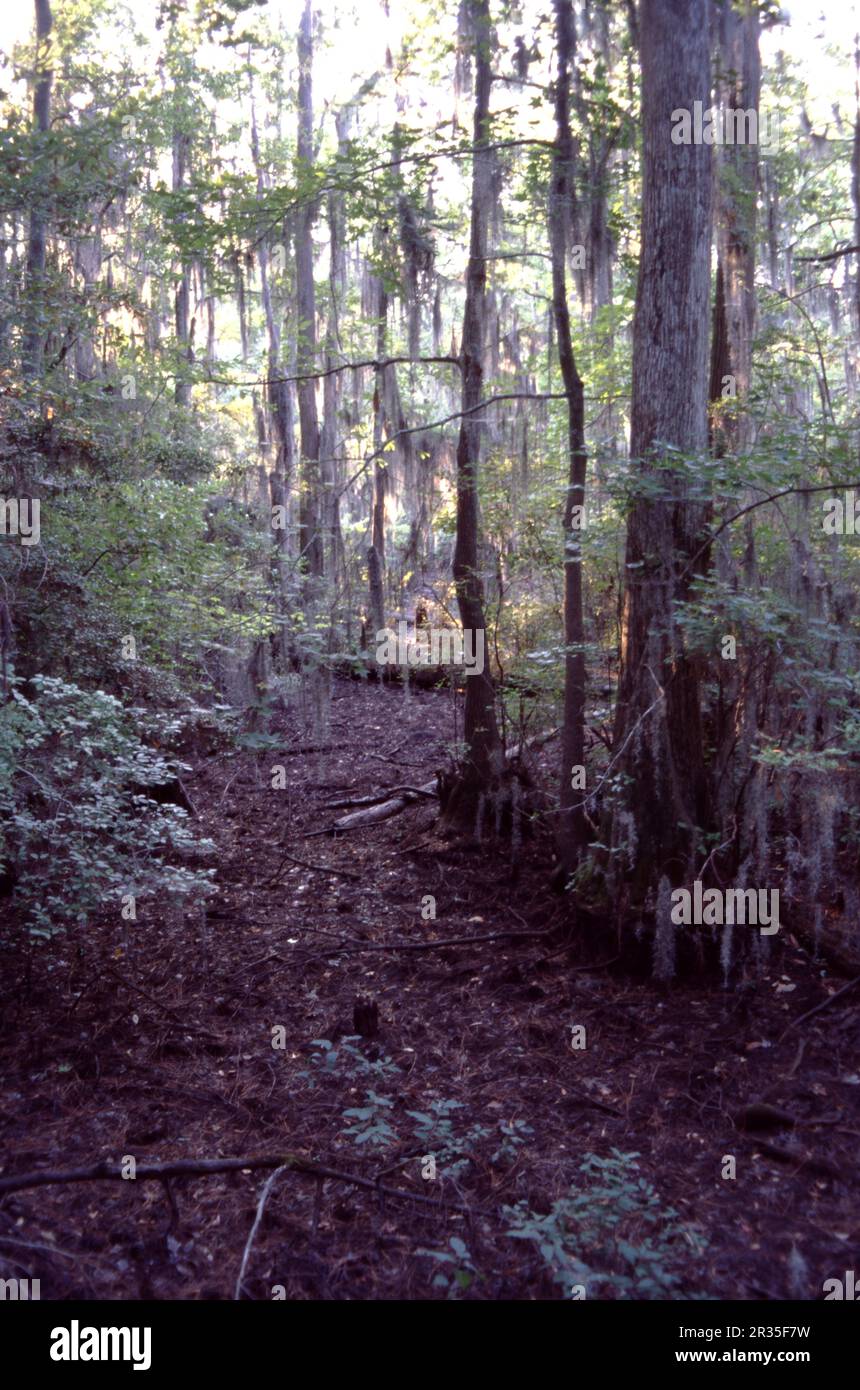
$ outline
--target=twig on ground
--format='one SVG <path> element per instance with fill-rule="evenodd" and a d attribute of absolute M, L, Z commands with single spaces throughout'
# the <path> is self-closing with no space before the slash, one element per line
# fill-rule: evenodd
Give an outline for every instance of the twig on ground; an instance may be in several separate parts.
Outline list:
<path fill-rule="evenodd" d="M 318 873 L 358 880 L 362 877 L 359 873 L 354 872 L 314 863 L 300 859 L 285 852 L 274 874 L 269 878 L 260 883 L 260 887 L 270 886 L 279 881 L 282 869 L 287 862 Z"/>
<path fill-rule="evenodd" d="M 173 1010 L 163 1004 L 154 996 L 141 987 L 124 978 L 121 974 L 105 962 L 102 967 L 125 988 L 134 993 L 138 994 L 172 1020 L 173 1024 L 186 1033 L 192 1034 L 226 1046 L 229 1040 L 206 1029 L 203 1029 L 183 1018 Z"/>
<path fill-rule="evenodd" d="M 277 1179 L 288 1169 L 285 1165 L 274 1171 L 264 1184 L 257 1207 L 254 1220 L 246 1242 L 234 1292 L 234 1301 L 240 1300 L 244 1278 L 252 1247 L 264 1213 L 266 1203 Z"/>
<path fill-rule="evenodd" d="M 341 954 L 347 951 L 375 950 L 380 951 L 413 951 L 420 952 L 454 946 L 464 946 L 506 939 L 545 937 L 549 932 L 545 929 L 538 930 L 513 929 L 496 933 L 444 939 L 425 942 L 411 942 L 397 941 L 389 943 L 360 942 L 354 938 L 341 938 L 333 944 L 331 948 L 316 955 L 328 955 Z"/>
<path fill-rule="evenodd" d="M 860 976 L 856 976 L 844 986 L 814 1007 L 789 1023 L 781 1036 L 780 1041 L 786 1036 L 787 1032 L 829 1007 L 860 983 Z"/>

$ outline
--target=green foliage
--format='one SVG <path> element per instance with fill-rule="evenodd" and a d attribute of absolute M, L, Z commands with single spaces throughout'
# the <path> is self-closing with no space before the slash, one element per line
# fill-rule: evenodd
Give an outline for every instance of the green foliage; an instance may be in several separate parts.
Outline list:
<path fill-rule="evenodd" d="M 517 1239 L 533 1241 L 551 1278 L 569 1296 L 571 1285 L 585 1285 L 586 1296 L 646 1299 L 681 1297 L 681 1277 L 692 1252 L 701 1252 L 700 1236 L 681 1223 L 675 1209 L 663 1207 L 653 1186 L 640 1176 L 635 1153 L 625 1154 L 614 1148 L 606 1159 L 590 1153 L 579 1167 L 586 1184 L 578 1188 L 572 1185 L 569 1194 L 555 1202 L 547 1215 L 535 1214 L 524 1200 L 505 1210 L 512 1224 L 507 1234 Z"/>
<path fill-rule="evenodd" d="M 321 1082 L 334 1078 L 348 1082 L 358 1079 L 380 1081 L 389 1080 L 400 1073 L 400 1068 L 388 1057 L 384 1056 L 374 1060 L 367 1059 L 356 1044 L 361 1041 L 359 1035 L 344 1037 L 337 1046 L 327 1039 L 314 1039 L 311 1046 L 315 1049 L 310 1058 L 311 1071 L 303 1069 L 298 1075 L 313 1089 Z"/>
<path fill-rule="evenodd" d="M 434 1260 L 442 1266 L 432 1280 L 433 1287 L 446 1290 L 448 1299 L 454 1300 L 467 1291 L 473 1282 L 481 1277 L 473 1262 L 467 1246 L 461 1237 L 450 1237 L 447 1250 L 435 1251 L 423 1248 L 416 1250 L 416 1255 Z"/>
<path fill-rule="evenodd" d="M 356 1122 L 343 1133 L 357 1145 L 366 1145 L 371 1148 L 384 1149 L 398 1137 L 386 1118 L 386 1112 L 393 1108 L 393 1102 L 373 1091 L 367 1091 L 366 1096 L 367 1105 L 360 1107 L 352 1107 L 343 1112 L 344 1119 L 352 1119 Z"/>
<path fill-rule="evenodd" d="M 430 1113 L 409 1111 L 408 1115 L 417 1122 L 412 1131 L 425 1150 L 434 1154 L 440 1166 L 444 1165 L 447 1176 L 456 1177 L 465 1172 L 471 1162 L 467 1152 L 490 1133 L 484 1126 L 476 1125 L 461 1134 L 455 1134 L 451 1116 L 453 1112 L 464 1107 L 459 1101 L 439 1099 L 431 1101 L 428 1108 Z"/>
<path fill-rule="evenodd" d="M 214 870 L 189 866 L 213 846 L 195 837 L 184 809 L 155 802 L 141 790 L 170 780 L 172 772 L 165 760 L 141 742 L 119 700 L 101 691 L 90 692 L 58 678 L 39 675 L 30 680 L 26 695 L 17 681 L 11 700 L 0 709 L 0 857 L 14 866 L 16 880 L 13 902 L 31 933 L 45 937 L 72 923 L 85 924 L 93 915 L 113 911 L 119 919 L 122 895 L 133 894 L 136 898 L 206 896 Z"/>
<path fill-rule="evenodd" d="M 529 1138 L 536 1132 L 525 1120 L 516 1119 L 510 1122 L 499 1121 L 499 1128 L 502 1138 L 499 1146 L 493 1154 L 491 1161 L 495 1164 L 505 1164 L 513 1162 L 519 1154 L 520 1150 L 528 1145 Z"/>

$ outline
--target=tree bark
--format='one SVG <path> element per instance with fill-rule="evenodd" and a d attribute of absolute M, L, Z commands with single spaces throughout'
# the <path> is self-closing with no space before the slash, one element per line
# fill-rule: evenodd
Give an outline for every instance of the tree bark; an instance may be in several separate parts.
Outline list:
<path fill-rule="evenodd" d="M 26 313 L 22 339 L 22 372 L 25 378 L 36 379 L 42 371 L 45 330 L 44 320 L 47 214 L 41 189 L 34 194 L 29 221 L 27 259 L 27 282 Z M 37 80 L 34 88 L 33 107 L 34 132 L 40 144 L 49 131 L 53 70 L 45 65 L 50 59 L 50 36 L 53 28 L 50 0 L 35 0 L 37 54 L 36 59 Z"/>
<path fill-rule="evenodd" d="M 190 313 L 191 288 L 190 264 L 183 260 L 174 303 L 174 324 L 178 350 L 182 358 L 190 364 L 194 359 Z M 189 136 L 178 123 L 174 125 L 173 140 L 173 157 L 172 188 L 176 193 L 185 187 L 190 140 Z M 177 376 L 174 389 L 175 404 L 186 408 L 191 402 L 191 383 L 180 372 Z"/>
<path fill-rule="evenodd" d="M 302 470 L 302 487 L 300 503 L 300 552 L 306 563 L 308 575 L 315 579 L 323 575 L 324 567 L 324 549 L 321 531 L 320 466 L 320 434 L 315 380 L 309 380 L 298 383 L 298 393 Z M 316 201 L 304 196 L 296 217 L 295 243 L 297 294 L 297 370 L 299 374 L 313 372 L 316 366 L 317 337 L 314 268 L 313 227 L 316 216 Z M 313 66 L 313 37 L 311 0 L 305 0 L 298 38 L 298 61 L 299 65 L 297 155 L 300 174 L 303 179 L 311 178 L 314 163 L 312 70 Z"/>
<path fill-rule="evenodd" d="M 565 270 L 567 211 L 571 201 L 574 151 L 570 122 L 570 69 L 575 39 L 572 0 L 555 0 L 557 71 L 555 95 L 556 134 L 548 212 L 549 237 L 552 262 L 553 310 L 561 373 L 567 398 L 568 478 L 563 523 L 564 547 L 564 609 L 565 681 L 560 800 L 561 811 L 558 839 L 560 861 L 568 871 L 575 867 L 586 844 L 587 823 L 584 814 L 585 789 L 573 786 L 573 768 L 584 768 L 585 746 L 585 695 L 586 679 L 581 536 L 584 509 L 586 466 L 583 384 L 578 372 L 572 342 Z"/>
<path fill-rule="evenodd" d="M 271 516 L 283 523 L 272 527 L 273 550 L 272 561 L 273 588 L 279 616 L 278 636 L 275 645 L 278 663 L 282 671 L 287 668 L 289 651 L 285 622 L 287 601 L 288 549 L 288 517 L 290 490 L 295 461 L 294 421 L 292 385 L 284 380 L 280 327 L 274 303 L 269 248 L 265 237 L 258 247 L 261 292 L 268 337 L 268 378 L 266 393 L 274 438 L 274 454 L 268 458 L 268 481 L 270 506 L 283 510 Z M 251 94 L 251 143 L 256 172 L 258 194 L 263 197 L 265 182 L 261 161 L 256 115 L 252 89 Z"/>
<path fill-rule="evenodd" d="M 716 198 L 715 216 L 718 264 L 718 284 L 715 304 L 710 396 L 713 401 L 723 400 L 724 378 L 729 377 L 738 407 L 716 413 L 712 422 L 712 447 L 717 456 L 746 448 L 751 441 L 751 424 L 747 410 L 751 377 L 752 347 L 756 318 L 755 265 L 758 177 L 758 145 L 753 141 L 715 146 Z M 759 112 L 761 71 L 759 48 L 759 15 L 753 8 L 741 15 L 727 0 L 721 0 L 718 11 L 719 57 L 720 66 L 716 100 L 725 109 Z"/>
<path fill-rule="evenodd" d="M 689 597 L 692 559 L 703 542 L 704 507 L 690 495 L 682 461 L 703 454 L 707 445 L 708 350 L 712 162 L 710 145 L 672 143 L 672 111 L 708 103 L 710 90 L 708 0 L 641 0 L 640 13 L 643 130 L 644 134 L 641 251 L 634 324 L 631 448 L 634 497 L 628 523 L 625 595 L 622 622 L 622 665 L 614 733 L 614 759 L 624 784 L 616 809 L 632 813 L 636 843 L 627 842 L 628 863 L 633 865 L 633 890 L 640 898 L 664 873 L 675 883 L 684 876 L 696 849 L 696 828 L 708 823 L 708 807 L 696 661 L 687 653 L 675 609 Z"/>
<path fill-rule="evenodd" d="M 856 107 L 853 138 L 852 159 L 852 196 L 854 219 L 854 244 L 860 248 L 860 42 L 855 48 L 855 95 Z M 855 331 L 860 339 L 860 256 L 858 254 L 855 265 L 854 303 L 855 312 Z"/>
<path fill-rule="evenodd" d="M 714 456 L 747 454 L 753 442 L 753 424 L 748 410 L 756 313 L 755 274 L 759 161 L 756 141 L 714 146 L 717 267 L 712 339 L 710 393 L 711 402 L 710 441 Z M 759 44 L 760 16 L 752 6 L 743 15 L 726 0 L 719 0 L 716 12 L 719 68 L 715 85 L 717 104 L 724 110 L 759 112 L 761 76 Z M 735 766 L 746 766 L 756 732 L 761 673 L 755 669 L 744 682 L 733 664 L 724 683 L 729 716 L 717 739 L 733 750 Z M 757 572 L 754 519 L 751 513 L 744 518 L 744 579 L 749 590 L 756 586 Z M 724 820 L 736 800 L 737 790 L 732 777 L 722 777 L 714 790 L 720 816 Z M 728 534 L 717 546 L 715 565 L 718 577 L 725 583 L 733 567 Z M 747 505 L 755 496 L 746 488 L 740 501 Z"/>
<path fill-rule="evenodd" d="M 483 633 L 486 648 L 486 625 L 479 562 L 478 472 L 481 449 L 482 413 L 479 408 L 483 392 L 488 224 L 492 195 L 493 153 L 489 146 L 492 34 L 488 0 L 467 0 L 468 15 L 474 37 L 475 92 L 471 208 L 470 252 L 466 276 L 466 296 L 461 351 L 462 387 L 462 416 L 457 451 L 457 516 L 453 574 L 463 630 Z M 479 797 L 496 787 L 504 762 L 495 711 L 495 687 L 487 663 L 482 673 L 467 677 L 464 718 L 465 754 L 455 787 L 446 807 L 446 819 L 463 824 L 473 821 Z"/>

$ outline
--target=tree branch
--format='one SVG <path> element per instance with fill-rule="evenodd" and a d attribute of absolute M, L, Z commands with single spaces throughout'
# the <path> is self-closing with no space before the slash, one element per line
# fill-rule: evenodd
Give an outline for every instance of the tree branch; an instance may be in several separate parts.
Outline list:
<path fill-rule="evenodd" d="M 852 253 L 860 252 L 860 245 L 852 245 L 817 256 L 794 256 L 796 262 L 813 262 L 817 263 L 830 261 Z"/>
<path fill-rule="evenodd" d="M 367 368 L 381 370 L 398 364 L 413 365 L 445 364 L 460 368 L 461 364 L 459 357 L 448 356 L 425 356 L 413 358 L 406 356 L 393 357 L 382 360 L 369 359 L 345 363 L 323 370 L 284 376 L 269 376 L 245 380 L 207 375 L 204 380 L 209 383 L 238 387 L 282 383 L 295 383 L 314 380 L 322 380 L 342 372 Z"/>
<path fill-rule="evenodd" d="M 375 1181 L 316 1164 L 292 1154 L 254 1156 L 243 1158 L 190 1159 L 137 1164 L 134 1180 L 147 1179 L 163 1181 L 168 1177 L 201 1176 L 260 1169 L 287 1169 L 302 1175 L 344 1182 L 398 1199 L 418 1202 L 438 1208 L 442 1206 L 465 1212 L 476 1210 L 449 1201 L 443 1197 L 433 1198 L 382 1185 Z M 0 1197 L 8 1193 L 50 1185 L 105 1180 L 134 1181 L 123 1176 L 122 1165 L 105 1160 L 88 1167 L 32 1171 L 0 1179 Z"/>

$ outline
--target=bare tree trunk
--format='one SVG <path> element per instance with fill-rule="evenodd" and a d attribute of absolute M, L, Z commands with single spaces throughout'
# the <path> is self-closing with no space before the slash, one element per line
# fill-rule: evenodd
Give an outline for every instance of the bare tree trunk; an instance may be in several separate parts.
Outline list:
<path fill-rule="evenodd" d="M 190 265 L 183 260 L 174 303 L 174 320 L 177 345 L 182 357 L 191 364 L 194 359 L 190 309 L 191 288 L 190 283 Z M 172 187 L 175 192 L 185 187 L 190 139 L 187 133 L 175 124 L 173 135 L 173 156 Z M 175 404 L 183 407 L 189 405 L 191 397 L 191 383 L 180 373 L 177 377 L 174 389 Z"/>
<path fill-rule="evenodd" d="M 308 574 L 315 578 L 322 576 L 324 568 L 324 549 L 320 523 L 321 510 L 319 464 L 320 450 L 320 435 L 315 379 L 298 383 L 302 471 L 302 488 L 300 506 L 300 551 L 306 562 Z M 316 215 L 316 202 L 305 196 L 297 213 L 295 239 L 297 294 L 297 365 L 299 374 L 313 372 L 316 368 L 316 310 L 312 229 Z M 298 38 L 298 57 L 299 65 L 297 153 L 300 175 L 309 178 L 314 165 L 312 71 L 313 61 L 312 0 L 305 0 Z"/>
<path fill-rule="evenodd" d="M 852 156 L 852 194 L 854 218 L 854 241 L 856 246 L 860 247 L 860 42 L 855 48 L 855 96 L 856 108 Z M 855 269 L 855 333 L 860 337 L 860 254 L 857 255 Z"/>
<path fill-rule="evenodd" d="M 42 370 L 45 329 L 44 321 L 47 214 L 40 190 L 35 194 L 29 221 L 27 260 L 27 287 L 25 322 L 22 337 L 22 373 L 27 378 L 37 378 Z M 37 54 L 36 59 L 37 80 L 34 91 L 33 106 L 34 129 L 38 138 L 47 134 L 50 128 L 50 113 L 53 70 L 45 65 L 50 59 L 50 38 L 52 27 L 50 0 L 35 0 Z"/>
<path fill-rule="evenodd" d="M 758 183 L 758 147 L 755 141 L 716 146 L 716 201 L 715 214 L 718 260 L 718 286 L 715 307 L 710 395 L 713 401 L 733 399 L 723 391 L 732 392 L 738 407 L 716 413 L 712 429 L 712 446 L 718 455 L 749 447 L 752 432 L 747 407 L 750 385 L 756 310 L 755 281 L 756 216 Z M 759 15 L 752 9 L 742 15 L 726 0 L 720 0 L 718 15 L 720 73 L 717 88 L 717 100 L 724 109 L 759 112 L 761 69 L 759 50 Z"/>
<path fill-rule="evenodd" d="M 686 651 L 675 609 L 687 599 L 693 576 L 689 567 L 703 539 L 704 508 L 690 497 L 682 459 L 703 453 L 707 445 L 708 345 L 712 165 L 710 145 L 672 143 L 672 112 L 680 108 L 692 112 L 694 100 L 707 102 L 710 90 L 708 0 L 642 0 L 640 7 L 643 127 L 644 131 L 641 251 L 634 326 L 631 451 L 636 494 L 629 517 L 626 556 L 627 585 L 622 622 L 622 666 L 614 734 L 616 769 L 625 781 L 618 808 L 633 816 L 636 843 L 626 843 L 639 897 L 665 873 L 675 883 L 685 874 L 696 849 L 695 827 L 708 824 L 708 805 L 696 664 Z M 666 447 L 680 451 L 680 467 Z"/>
<path fill-rule="evenodd" d="M 492 34 L 488 0 L 467 0 L 467 11 L 474 38 L 475 85 L 470 250 L 466 279 L 466 296 L 461 351 L 462 385 L 462 416 L 457 451 L 457 522 L 453 574 L 463 629 L 481 635 L 486 649 L 486 625 L 479 562 L 478 470 L 481 450 L 484 341 L 486 322 L 486 286 L 489 215 L 492 197 L 493 153 L 489 146 Z M 448 819 L 462 824 L 473 823 L 479 798 L 494 789 L 505 765 L 495 712 L 495 688 L 487 662 L 482 673 L 467 677 L 464 718 L 465 756 L 445 811 Z"/>
<path fill-rule="evenodd" d="M 267 328 L 268 343 L 266 396 L 271 417 L 274 439 L 274 455 L 267 458 L 268 469 L 269 500 L 272 508 L 274 554 L 272 560 L 275 599 L 280 617 L 278 636 L 275 646 L 281 670 L 286 668 L 288 657 L 288 644 L 285 627 L 286 585 L 288 566 L 288 517 L 289 495 L 295 460 L 294 423 L 292 388 L 284 379 L 281 349 L 281 333 L 273 302 L 268 245 L 264 237 L 258 248 L 262 300 Z M 256 171 L 258 193 L 263 194 L 265 186 L 261 162 L 256 115 L 252 94 L 251 145 Z"/>
<path fill-rule="evenodd" d="M 377 556 L 381 587 L 384 589 L 385 561 L 385 517 L 386 475 L 385 461 L 378 455 L 384 444 L 385 422 L 385 367 L 377 367 L 375 375 L 373 448 L 374 452 L 371 545 Z M 388 296 L 381 280 L 375 279 L 377 311 L 376 357 L 379 362 L 383 361 L 386 354 L 387 334 Z"/>
<path fill-rule="evenodd" d="M 326 509 L 324 524 L 330 545 L 330 555 L 326 567 L 336 591 L 347 568 L 340 515 L 340 490 L 343 474 L 343 467 L 338 457 L 343 389 L 342 373 L 333 373 L 324 380 L 323 425 L 321 432 L 322 483 Z M 339 191 L 332 191 L 327 198 L 330 256 L 329 285 L 329 309 L 326 330 L 326 370 L 334 365 L 335 354 L 341 354 L 340 313 L 345 301 L 347 282 L 346 247 L 346 214 L 345 195 Z M 348 106 L 335 117 L 339 156 L 346 159 L 351 112 Z"/>
<path fill-rule="evenodd" d="M 561 372 L 567 398 L 569 475 L 563 518 L 564 552 L 564 606 L 565 682 L 560 801 L 561 813 L 558 831 L 559 859 L 566 870 L 574 868 L 585 846 L 587 823 L 584 815 L 585 701 L 586 675 L 582 572 L 581 530 L 584 518 L 586 463 L 583 384 L 577 369 L 572 342 L 566 280 L 567 210 L 570 204 L 574 152 L 570 122 L 570 68 L 574 43 L 573 0 L 555 0 L 557 67 L 555 95 L 556 135 L 548 212 L 549 237 L 552 260 L 553 309 Z"/>
<path fill-rule="evenodd" d="M 378 552 L 375 547 L 371 546 L 368 551 L 369 604 L 374 637 L 385 628 L 385 614 L 383 576 Z"/>
<path fill-rule="evenodd" d="M 11 279 L 7 266 L 7 248 L 9 244 L 7 238 L 7 224 L 4 216 L 0 221 L 0 363 L 6 364 L 8 329 L 10 319 L 7 311 L 7 297 L 10 293 Z"/>
<path fill-rule="evenodd" d="M 753 423 L 748 412 L 756 315 L 755 273 L 759 160 L 757 141 L 714 146 L 717 268 L 711 355 L 711 448 L 716 456 L 747 453 L 753 443 Z M 753 111 L 758 122 L 761 78 L 759 44 L 760 16 L 753 8 L 742 14 L 726 0 L 719 0 L 717 11 L 718 59 L 717 101 L 722 110 Z M 755 667 L 744 681 L 733 662 L 725 682 L 731 721 L 723 736 L 733 744 L 735 765 L 745 767 L 755 735 L 762 672 Z M 750 589 L 756 584 L 757 572 L 754 517 L 750 513 L 744 520 L 744 579 Z M 737 789 L 731 777 L 723 777 L 715 789 L 719 812 L 723 818 L 736 801 Z M 732 563 L 728 533 L 719 542 L 715 563 L 720 579 L 728 577 Z M 755 495 L 746 489 L 741 501 L 747 505 Z M 742 714 L 735 707 L 739 696 L 742 702 Z"/>
<path fill-rule="evenodd" d="M 98 279 L 102 259 L 101 232 L 97 224 L 92 235 L 80 238 L 75 247 L 74 263 L 84 282 L 81 299 L 81 321 L 77 327 L 77 337 L 74 351 L 75 373 L 78 381 L 90 381 L 96 376 L 96 350 L 95 327 L 86 319 L 91 306 L 93 291 Z"/>

